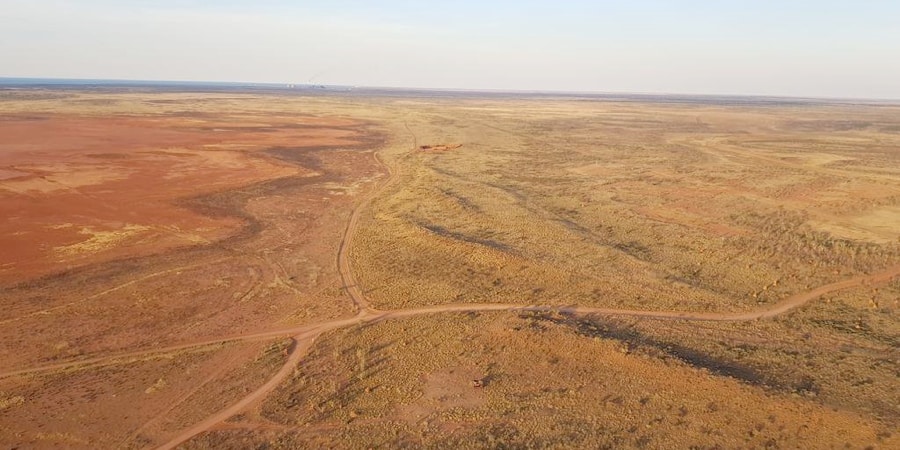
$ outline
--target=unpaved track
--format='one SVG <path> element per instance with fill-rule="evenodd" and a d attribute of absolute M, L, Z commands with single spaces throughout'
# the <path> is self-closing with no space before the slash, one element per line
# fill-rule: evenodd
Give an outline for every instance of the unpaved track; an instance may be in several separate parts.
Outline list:
<path fill-rule="evenodd" d="M 116 445 L 121 448 L 127 447 L 128 443 L 136 440 L 145 429 L 161 421 L 180 405 L 194 395 L 200 390 L 223 375 L 227 371 L 232 368 L 231 364 L 238 361 L 246 355 L 240 354 L 245 352 L 240 352 L 230 356 L 226 362 L 222 364 L 200 382 L 179 397 L 165 409 L 156 414 L 155 416 L 133 431 L 130 436 L 127 437 Z"/>
<path fill-rule="evenodd" d="M 261 399 L 274 389 L 286 378 L 292 373 L 302 357 L 312 346 L 314 340 L 320 333 L 315 331 L 294 336 L 289 355 L 281 369 L 277 372 L 263 385 L 236 403 L 222 410 L 199 423 L 181 432 L 167 443 L 159 447 L 159 449 L 171 449 L 236 414 L 257 400 Z"/>
<path fill-rule="evenodd" d="M 200 263 L 176 267 L 148 274 L 143 276 L 120 284 L 83 298 L 80 300 L 71 302 L 45 309 L 24 314 L 7 319 L 0 320 L 0 325 L 17 321 L 27 318 L 42 315 L 47 315 L 59 310 L 76 306 L 136 284 L 150 279 L 180 271 L 189 270 L 198 267 L 212 265 L 231 258 L 232 257 L 226 257 Z"/>
<path fill-rule="evenodd" d="M 383 163 L 377 152 L 373 152 L 373 157 L 378 164 L 385 168 L 388 173 L 388 179 L 377 188 L 368 193 L 360 203 L 353 210 L 341 241 L 337 258 L 339 271 L 344 288 L 360 314 L 361 315 L 370 308 L 368 301 L 358 284 L 352 270 L 350 260 L 350 249 L 352 241 L 358 227 L 358 223 L 361 213 L 375 197 L 379 193 L 394 182 L 397 177 L 391 167 Z"/>
<path fill-rule="evenodd" d="M 767 308 L 749 312 L 727 313 L 632 310 L 577 306 L 474 303 L 451 304 L 387 311 L 379 311 L 372 309 L 361 310 L 356 317 L 314 323 L 288 328 L 270 330 L 247 334 L 228 336 L 149 350 L 143 350 L 80 360 L 76 360 L 14 370 L 0 373 L 0 378 L 44 372 L 76 367 L 86 368 L 128 363 L 157 355 L 161 357 L 174 352 L 234 342 L 268 340 L 288 337 L 311 332 L 321 333 L 354 325 L 425 315 L 458 312 L 477 312 L 500 311 L 506 312 L 525 311 L 558 312 L 566 314 L 596 315 L 671 320 L 726 322 L 739 322 L 771 318 L 799 307 L 823 295 L 860 286 L 873 286 L 885 283 L 900 275 L 900 264 L 874 274 L 860 276 L 828 284 L 809 291 L 791 296 Z"/>
<path fill-rule="evenodd" d="M 874 274 L 855 277 L 821 286 L 806 292 L 795 294 L 769 307 L 755 311 L 734 313 L 653 311 L 571 306 L 504 304 L 449 304 L 389 311 L 379 311 L 371 307 L 353 274 L 350 259 L 350 250 L 362 211 L 384 190 L 398 180 L 397 171 L 382 161 L 377 152 L 373 157 L 388 172 L 388 178 L 364 197 L 352 211 L 340 245 L 337 261 L 341 278 L 348 295 L 358 310 L 356 317 L 302 325 L 295 327 L 228 336 L 155 349 L 138 351 L 14 370 L 0 373 L 0 378 L 33 374 L 75 367 L 87 368 L 115 364 L 129 363 L 139 359 L 180 351 L 240 341 L 252 341 L 292 337 L 294 342 L 283 366 L 261 386 L 232 405 L 210 416 L 206 419 L 182 431 L 159 448 L 171 449 L 212 428 L 265 397 L 290 375 L 311 347 L 318 336 L 325 332 L 359 324 L 433 314 L 456 312 L 513 311 L 539 311 L 571 314 L 616 316 L 671 320 L 735 322 L 771 318 L 801 306 L 825 294 L 855 287 L 882 284 L 900 276 L 900 264 Z"/>

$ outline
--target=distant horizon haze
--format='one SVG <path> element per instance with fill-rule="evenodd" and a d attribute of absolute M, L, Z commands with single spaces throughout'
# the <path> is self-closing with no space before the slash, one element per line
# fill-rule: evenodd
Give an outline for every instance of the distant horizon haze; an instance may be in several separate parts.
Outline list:
<path fill-rule="evenodd" d="M 338 0 L 323 2 L 275 0 L 244 1 L 106 0 L 0 0 L 0 77 L 98 80 L 302 84 L 423 89 L 674 95 L 758 96 L 900 100 L 900 31 L 900 2 L 874 0 L 853 2 L 796 0 L 791 2 L 726 0 L 721 2 L 641 0 L 632 2 L 542 1 L 535 0 L 484 2 L 468 0 L 423 2 Z"/>
<path fill-rule="evenodd" d="M 20 87 L 60 87 L 143 88 L 219 88 L 240 90 L 244 88 L 277 89 L 312 89 L 323 88 L 332 90 L 353 91 L 376 94 L 380 91 L 384 93 L 449 93 L 499 95 L 522 95 L 588 97 L 641 99 L 645 98 L 692 99 L 749 99 L 752 103 L 755 98 L 764 103 L 768 99 L 807 102 L 867 102 L 892 104 L 900 102 L 900 98 L 835 97 L 823 96 L 793 96 L 789 95 L 694 93 L 664 92 L 589 91 L 495 89 L 387 86 L 340 85 L 321 83 L 265 82 L 250 82 L 227 80 L 210 81 L 204 80 L 154 80 L 130 79 L 72 78 L 8 77 L 0 76 L 0 89 Z"/>

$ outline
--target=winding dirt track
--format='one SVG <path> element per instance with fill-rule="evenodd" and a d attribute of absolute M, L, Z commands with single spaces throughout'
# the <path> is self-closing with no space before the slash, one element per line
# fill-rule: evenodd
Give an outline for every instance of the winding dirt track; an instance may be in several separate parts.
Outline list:
<path fill-rule="evenodd" d="M 591 307 L 506 304 L 450 304 L 390 311 L 380 311 L 371 307 L 353 274 L 350 259 L 350 249 L 362 211 L 385 189 L 397 181 L 397 171 L 382 161 L 377 152 L 374 159 L 387 170 L 389 177 L 360 201 L 352 212 L 340 244 L 337 261 L 341 278 L 348 295 L 358 310 L 356 317 L 247 334 L 227 336 L 162 348 L 138 351 L 14 370 L 0 373 L 0 378 L 32 374 L 74 367 L 86 368 L 125 363 L 173 352 L 242 341 L 255 341 L 291 337 L 294 341 L 284 365 L 264 384 L 232 405 L 181 432 L 159 448 L 171 449 L 199 434 L 208 431 L 267 395 L 292 373 L 320 334 L 352 325 L 438 313 L 493 311 L 541 311 L 574 314 L 634 317 L 669 320 L 702 321 L 748 321 L 774 317 L 801 306 L 825 294 L 858 286 L 885 283 L 900 275 L 900 264 L 877 273 L 846 279 L 793 295 L 774 305 L 757 311 L 734 313 L 655 311 L 600 308 Z"/>
<path fill-rule="evenodd" d="M 309 332 L 294 337 L 287 360 L 280 370 L 275 374 L 264 384 L 241 400 L 225 409 L 220 411 L 201 422 L 181 432 L 167 443 L 159 447 L 159 449 L 171 449 L 202 432 L 207 430 L 236 414 L 255 401 L 264 397 L 273 390 L 286 378 L 291 374 L 296 366 L 311 347 L 315 338 L 321 333 L 317 332 Z"/>
<path fill-rule="evenodd" d="M 380 311 L 370 308 L 362 310 L 356 317 L 309 324 L 295 327 L 221 337 L 166 347 L 63 362 L 2 372 L 0 378 L 45 372 L 75 367 L 88 368 L 127 363 L 157 355 L 161 356 L 174 352 L 231 343 L 277 339 L 313 333 L 317 334 L 353 325 L 432 314 L 457 312 L 522 311 L 558 312 L 568 314 L 597 315 L 672 320 L 726 322 L 737 322 L 771 318 L 801 306 L 825 294 L 860 286 L 882 284 L 900 275 L 900 264 L 875 274 L 860 276 L 828 284 L 809 291 L 793 295 L 767 308 L 755 311 L 735 313 L 719 313 L 631 310 L 576 306 L 530 305 L 518 304 L 487 304 L 481 303 L 440 305 L 389 311 Z"/>
<path fill-rule="evenodd" d="M 360 316 L 372 311 L 365 296 L 354 277 L 350 261 L 350 247 L 357 228 L 360 214 L 378 194 L 396 181 L 395 171 L 381 160 L 377 152 L 373 152 L 373 157 L 378 164 L 385 168 L 388 173 L 388 178 L 382 185 L 368 193 L 352 212 L 341 240 L 337 258 L 339 271 L 344 288 L 357 309 Z"/>

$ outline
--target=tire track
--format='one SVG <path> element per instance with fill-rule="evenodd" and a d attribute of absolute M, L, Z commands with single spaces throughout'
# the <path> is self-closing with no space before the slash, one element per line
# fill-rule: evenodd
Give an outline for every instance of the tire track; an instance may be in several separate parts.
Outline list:
<path fill-rule="evenodd" d="M 80 305 L 103 296 L 110 294 L 125 288 L 142 282 L 154 278 L 181 271 L 190 270 L 194 268 L 216 264 L 233 257 L 229 256 L 205 262 L 176 267 L 148 274 L 125 282 L 75 301 L 52 307 L 19 315 L 5 320 L 0 320 L 0 325 L 18 321 L 27 318 L 42 315 L 47 315 L 62 309 Z"/>

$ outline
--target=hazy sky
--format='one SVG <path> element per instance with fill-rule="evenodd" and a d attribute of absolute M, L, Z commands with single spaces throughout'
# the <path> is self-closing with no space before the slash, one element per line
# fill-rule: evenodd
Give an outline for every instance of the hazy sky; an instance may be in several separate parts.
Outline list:
<path fill-rule="evenodd" d="M 0 76 L 167 80 L 237 81 L 415 87 L 620 92 L 737 94 L 885 98 L 900 99 L 900 0 L 816 1 L 797 0 L 693 1 L 632 0 L 628 1 L 446 0 L 391 1 L 333 0 L 310 1 L 264 0 L 249 1 L 227 0 L 0 0 Z"/>

